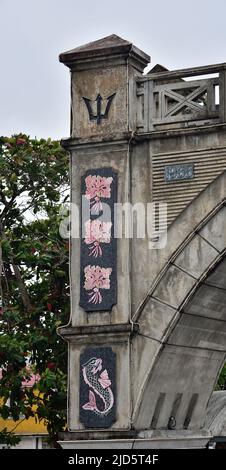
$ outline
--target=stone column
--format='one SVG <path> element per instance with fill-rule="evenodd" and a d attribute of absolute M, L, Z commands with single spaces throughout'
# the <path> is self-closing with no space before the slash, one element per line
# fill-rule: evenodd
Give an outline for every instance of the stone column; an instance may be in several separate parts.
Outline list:
<path fill-rule="evenodd" d="M 81 210 L 81 199 L 92 208 L 90 216 L 85 216 L 80 228 L 85 230 L 80 238 L 71 237 L 71 316 L 69 325 L 59 328 L 59 334 L 68 341 L 69 351 L 68 387 L 69 391 L 68 410 L 68 423 L 73 439 L 84 438 L 92 432 L 92 438 L 105 438 L 115 434 L 126 436 L 131 434 L 131 388 L 130 365 L 130 341 L 134 328 L 131 319 L 131 311 L 130 240 L 125 238 L 115 239 L 114 232 L 116 221 L 112 211 L 115 202 L 124 204 L 131 201 L 131 170 L 130 147 L 136 123 L 136 95 L 135 78 L 140 75 L 151 58 L 130 43 L 114 35 L 102 39 L 61 54 L 59 59 L 71 70 L 71 137 L 63 141 L 63 145 L 71 154 L 71 201 Z M 111 215 L 100 218 L 105 206 L 111 208 Z M 72 210 L 72 225 L 76 221 Z"/>

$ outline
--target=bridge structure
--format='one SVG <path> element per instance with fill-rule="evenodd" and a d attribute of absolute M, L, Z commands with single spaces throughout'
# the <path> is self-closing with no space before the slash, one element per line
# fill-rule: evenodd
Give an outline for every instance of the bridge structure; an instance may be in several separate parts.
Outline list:
<path fill-rule="evenodd" d="M 89 203 L 90 213 L 80 218 L 80 237 L 71 235 L 71 315 L 68 325 L 59 327 L 59 335 L 68 342 L 69 354 L 68 379 L 68 432 L 62 433 L 59 442 L 63 448 L 119 448 L 204 447 L 211 437 L 225 433 L 226 399 L 223 391 L 214 392 L 217 380 L 226 357 L 226 63 L 171 71 L 158 64 L 144 75 L 144 70 L 151 58 L 131 43 L 114 35 L 60 54 L 60 61 L 70 68 L 71 76 L 71 136 L 61 142 L 69 152 L 71 160 L 71 202 L 82 211 L 82 204 Z M 138 220 L 143 208 L 155 208 L 151 213 L 151 231 L 139 236 L 114 236 L 118 223 L 117 213 L 111 213 L 114 206 L 125 208 L 125 204 L 133 206 L 131 225 L 138 226 Z M 105 206 L 112 210 L 106 215 Z"/>

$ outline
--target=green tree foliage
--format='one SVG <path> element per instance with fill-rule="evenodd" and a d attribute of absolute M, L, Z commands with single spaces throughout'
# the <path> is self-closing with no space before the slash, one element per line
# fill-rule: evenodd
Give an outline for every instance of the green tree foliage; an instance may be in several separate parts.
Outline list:
<path fill-rule="evenodd" d="M 66 368 L 67 362 L 66 345 L 57 334 L 57 327 L 68 322 L 69 313 L 68 242 L 59 236 L 60 206 L 68 198 L 68 156 L 57 141 L 31 139 L 25 135 L 20 134 L 9 138 L 0 138 L 0 303 L 0 367 L 2 371 L 2 378 L 0 382 L 0 414 L 5 420 L 9 417 L 16 421 L 23 416 L 25 420 L 32 416 L 38 421 L 43 420 L 47 427 L 52 442 L 56 444 L 57 432 L 64 429 L 66 422 Z M 0 431 L 0 443 L 15 444 L 15 439 L 6 429 Z M 38 379 L 32 387 L 21 387 L 25 379 L 29 380 L 32 374 L 36 374 Z"/>
<path fill-rule="evenodd" d="M 216 390 L 226 390 L 226 363 L 225 363 L 220 373 L 216 387 Z"/>
<path fill-rule="evenodd" d="M 0 367 L 2 371 L 2 377 L 0 381 L 0 416 L 4 419 L 11 418 L 16 421 L 33 417 L 38 421 L 43 421 L 47 426 L 51 442 L 56 445 L 57 433 L 66 427 L 66 374 L 67 360 L 66 345 L 57 335 L 57 326 L 68 323 L 69 311 L 68 242 L 60 237 L 59 232 L 61 202 L 67 199 L 68 191 L 68 157 L 57 141 L 31 139 L 25 135 L 20 134 L 9 138 L 0 138 Z M 7 446 L 15 445 L 19 439 L 5 428 L 0 430 L 0 443 Z M 226 374 L 224 366 L 219 379 L 218 389 L 225 388 Z M 30 387 L 21 386 L 35 374 L 38 380 Z"/>

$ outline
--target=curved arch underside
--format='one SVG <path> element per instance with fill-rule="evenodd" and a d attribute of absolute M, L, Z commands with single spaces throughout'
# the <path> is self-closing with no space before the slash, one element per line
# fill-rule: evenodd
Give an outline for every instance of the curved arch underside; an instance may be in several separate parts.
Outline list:
<path fill-rule="evenodd" d="M 204 425 L 208 403 L 213 391 L 221 368 L 226 358 L 226 208 L 221 200 L 217 209 L 200 225 L 193 232 L 174 254 L 170 260 L 148 298 L 138 320 L 140 327 L 139 335 L 134 339 L 132 347 L 134 358 L 134 401 L 133 424 L 136 429 L 201 429 Z M 171 231 L 178 229 L 172 225 Z M 192 215 L 192 204 L 190 210 Z"/>

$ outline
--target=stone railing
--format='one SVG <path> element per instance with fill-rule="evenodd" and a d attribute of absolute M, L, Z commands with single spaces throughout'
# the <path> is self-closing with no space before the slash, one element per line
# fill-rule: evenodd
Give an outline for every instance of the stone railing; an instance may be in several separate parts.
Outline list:
<path fill-rule="evenodd" d="M 137 79 L 137 133 L 151 132 L 157 130 L 164 130 L 199 126 L 224 123 L 226 122 L 226 63 L 179 70 L 150 73 Z M 187 80 L 192 77 L 201 77 L 203 78 Z"/>

